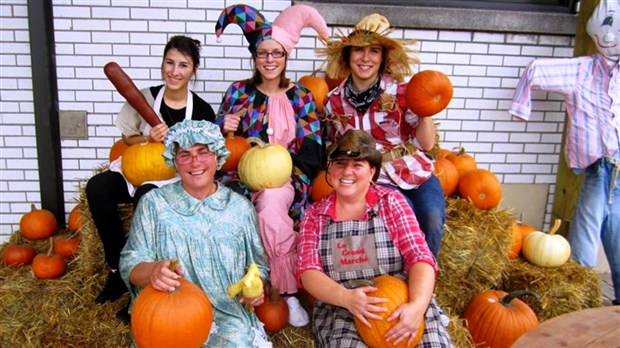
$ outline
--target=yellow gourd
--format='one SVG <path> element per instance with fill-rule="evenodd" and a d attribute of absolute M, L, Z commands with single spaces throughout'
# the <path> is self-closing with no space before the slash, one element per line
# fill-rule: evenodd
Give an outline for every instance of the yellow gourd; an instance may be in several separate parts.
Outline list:
<path fill-rule="evenodd" d="M 561 219 L 556 219 L 548 234 L 540 231 L 535 231 L 528 234 L 524 239 L 522 251 L 524 258 L 531 263 L 543 267 L 557 267 L 563 265 L 570 258 L 571 250 L 570 244 L 563 236 L 555 234 L 561 224 Z"/>

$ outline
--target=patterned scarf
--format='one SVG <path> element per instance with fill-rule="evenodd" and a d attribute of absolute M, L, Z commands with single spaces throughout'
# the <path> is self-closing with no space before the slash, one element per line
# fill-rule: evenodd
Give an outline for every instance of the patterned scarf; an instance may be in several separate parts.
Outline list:
<path fill-rule="evenodd" d="M 365 113 L 381 92 L 380 85 L 380 78 L 378 77 L 369 88 L 363 91 L 356 91 L 353 89 L 351 76 L 349 76 L 345 85 L 344 90 L 345 96 L 354 107 L 360 112 Z"/>

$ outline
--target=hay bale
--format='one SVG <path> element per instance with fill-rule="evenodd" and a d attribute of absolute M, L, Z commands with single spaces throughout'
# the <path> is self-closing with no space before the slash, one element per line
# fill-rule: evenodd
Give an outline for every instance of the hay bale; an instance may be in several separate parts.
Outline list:
<path fill-rule="evenodd" d="M 508 264 L 499 288 L 507 292 L 518 290 L 530 290 L 538 293 L 541 298 L 539 302 L 528 296 L 522 299 L 533 309 L 541 322 L 563 314 L 589 308 L 600 307 L 602 303 L 600 279 L 596 271 L 580 265 L 571 259 L 561 267 L 547 268 L 534 265 L 520 258 Z"/>

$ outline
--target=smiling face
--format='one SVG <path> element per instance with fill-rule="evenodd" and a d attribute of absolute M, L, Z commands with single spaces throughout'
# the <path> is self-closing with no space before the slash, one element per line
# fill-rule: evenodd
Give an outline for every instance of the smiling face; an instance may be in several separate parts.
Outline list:
<path fill-rule="evenodd" d="M 217 157 L 215 153 L 209 151 L 208 147 L 203 144 L 197 144 L 187 149 L 178 148 L 175 160 L 175 165 L 181 177 L 183 187 L 190 195 L 198 199 L 204 199 L 215 191 L 214 177 L 217 165 Z"/>
<path fill-rule="evenodd" d="M 617 60 L 620 56 L 620 3 L 616 0 L 601 0 L 587 24 L 587 31 L 596 45 L 599 52 L 605 56 Z"/>
<path fill-rule="evenodd" d="M 349 64 L 354 85 L 359 90 L 365 90 L 375 81 L 379 73 L 383 57 L 383 48 L 379 45 L 369 45 L 371 46 L 360 47 L 352 46 L 349 57 Z"/>
<path fill-rule="evenodd" d="M 174 90 L 182 90 L 187 89 L 188 84 L 192 76 L 196 70 L 195 65 L 191 57 L 183 54 L 178 50 L 174 48 L 168 50 L 162 63 L 162 75 L 167 88 Z"/>
<path fill-rule="evenodd" d="M 329 171 L 330 179 L 334 189 L 339 197 L 358 198 L 364 198 L 372 181 L 376 168 L 371 166 L 367 160 L 340 159 L 330 162 Z"/>
<path fill-rule="evenodd" d="M 279 82 L 286 65 L 286 52 L 280 44 L 274 40 L 270 39 L 261 42 L 257 48 L 254 58 L 256 68 L 261 75 L 263 82 L 270 81 Z"/>

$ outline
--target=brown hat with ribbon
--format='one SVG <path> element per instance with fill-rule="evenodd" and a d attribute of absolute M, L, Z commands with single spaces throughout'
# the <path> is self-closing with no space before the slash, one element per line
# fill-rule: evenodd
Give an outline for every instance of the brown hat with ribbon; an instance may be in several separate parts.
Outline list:
<path fill-rule="evenodd" d="M 376 169 L 374 180 L 378 177 L 382 163 L 382 155 L 376 148 L 376 143 L 374 138 L 368 133 L 362 130 L 350 129 L 343 136 L 336 144 L 332 144 L 328 151 L 328 161 L 330 162 L 343 159 L 360 160 L 365 160 Z"/>

